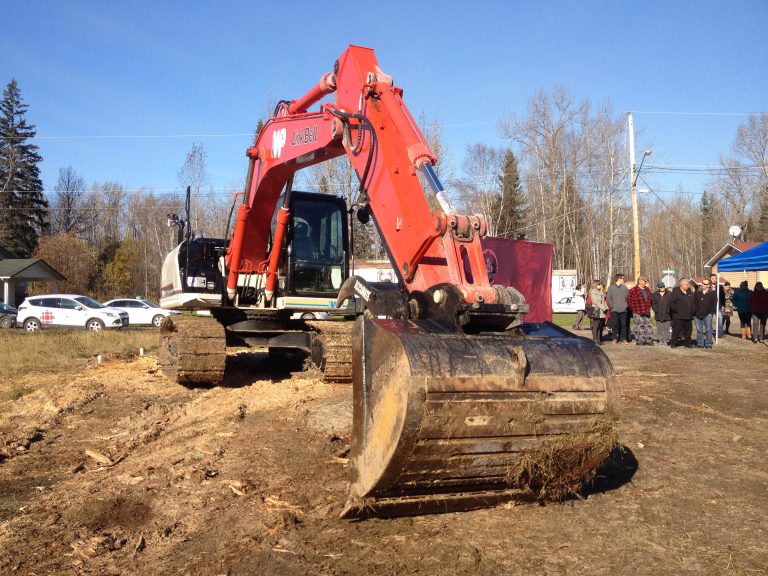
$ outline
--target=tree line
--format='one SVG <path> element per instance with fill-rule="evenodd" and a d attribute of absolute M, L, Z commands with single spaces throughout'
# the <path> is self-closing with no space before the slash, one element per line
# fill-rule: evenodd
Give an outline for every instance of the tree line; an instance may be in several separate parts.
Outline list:
<path fill-rule="evenodd" d="M 597 104 L 573 96 L 567 88 L 559 87 L 533 94 L 524 113 L 506 115 L 498 121 L 498 131 L 508 145 L 494 146 L 480 142 L 466 145 L 458 177 L 438 118 L 419 117 L 426 138 L 439 160 L 436 170 L 457 210 L 486 214 L 491 236 L 553 243 L 555 247 L 555 268 L 576 269 L 581 279 L 607 279 L 617 272 L 632 273 L 632 226 L 628 180 L 629 176 L 623 115 L 616 115 L 608 101 Z M 14 79 L 6 87 L 0 107 L 0 244 L 20 257 L 42 257 L 68 278 L 59 289 L 103 298 L 130 295 L 157 297 L 162 261 L 176 243 L 176 229 L 168 227 L 168 214 L 181 213 L 184 189 L 191 188 L 191 229 L 197 234 L 221 237 L 225 234 L 233 194 L 220 194 L 209 185 L 204 146 L 195 142 L 177 172 L 178 192 L 157 195 L 152 189 L 128 190 L 117 181 L 87 184 L 72 166 L 62 167 L 50 194 L 45 194 L 38 167 L 42 159 L 34 142 L 36 127 L 26 119 L 27 108 Z M 748 117 L 736 132 L 730 154 L 724 155 L 701 197 L 680 191 L 665 199 L 654 190 L 640 197 L 641 269 L 654 280 L 666 268 L 674 268 L 680 276 L 701 274 L 704 262 L 729 239 L 727 228 L 735 223 L 742 227 L 742 240 L 768 239 L 768 113 Z M 344 156 L 301 172 L 296 187 L 342 196 L 353 208 L 358 201 L 359 181 Z M 385 257 L 385 249 L 372 221 L 366 223 L 351 217 L 356 257 Z"/>

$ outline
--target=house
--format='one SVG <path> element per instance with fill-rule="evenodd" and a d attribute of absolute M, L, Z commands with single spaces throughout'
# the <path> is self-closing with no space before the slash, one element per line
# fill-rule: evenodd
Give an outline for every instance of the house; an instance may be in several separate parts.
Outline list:
<path fill-rule="evenodd" d="M 17 286 L 30 281 L 52 281 L 57 283 L 66 278 L 42 259 L 23 259 L 15 258 L 13 254 L 0 246 L 0 298 L 9 305 L 15 306 Z M 58 290 L 57 286 L 54 291 Z"/>
<path fill-rule="evenodd" d="M 718 262 L 744 252 L 762 244 L 762 242 L 728 242 L 710 258 L 704 265 L 705 275 L 714 274 L 718 274 Z M 746 280 L 752 288 L 756 282 L 760 281 L 765 284 L 768 283 L 768 270 L 748 270 L 746 271 L 729 271 L 720 273 L 720 282 L 728 281 L 733 286 L 738 286 L 742 281 Z"/>

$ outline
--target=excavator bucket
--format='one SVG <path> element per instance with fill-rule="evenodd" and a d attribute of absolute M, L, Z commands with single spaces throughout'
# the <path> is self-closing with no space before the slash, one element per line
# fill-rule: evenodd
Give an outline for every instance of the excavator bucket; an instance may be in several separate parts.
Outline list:
<path fill-rule="evenodd" d="M 350 455 L 351 477 L 348 501 L 341 517 L 391 516 L 471 509 L 496 504 L 511 498 L 534 499 L 543 496 L 562 497 L 573 493 L 589 478 L 615 445 L 612 422 L 617 417 L 620 393 L 611 365 L 604 353 L 588 339 L 575 337 L 551 324 L 530 324 L 509 332 L 466 334 L 449 331 L 435 321 L 376 319 L 366 315 L 357 319 L 353 332 L 353 377 L 354 415 Z"/>

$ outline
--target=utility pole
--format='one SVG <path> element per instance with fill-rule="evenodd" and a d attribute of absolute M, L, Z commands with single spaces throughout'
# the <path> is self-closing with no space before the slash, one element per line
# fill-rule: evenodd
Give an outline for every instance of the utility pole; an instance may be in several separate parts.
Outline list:
<path fill-rule="evenodd" d="M 637 198 L 636 184 L 637 178 L 635 160 L 635 144 L 633 118 L 632 113 L 628 111 L 627 116 L 629 143 L 630 181 L 631 200 L 633 217 L 633 237 L 634 259 L 634 279 L 637 280 L 640 275 L 640 255 L 639 232 L 639 222 Z"/>
<path fill-rule="evenodd" d="M 640 246 L 639 221 L 637 195 L 637 190 L 636 186 L 638 177 L 644 161 L 646 157 L 652 154 L 652 150 L 645 150 L 639 167 L 636 169 L 635 156 L 635 150 L 634 127 L 632 113 L 628 111 L 627 116 L 629 143 L 630 179 L 630 187 L 633 216 L 633 233 L 634 255 L 634 279 L 637 280 L 640 276 Z"/>

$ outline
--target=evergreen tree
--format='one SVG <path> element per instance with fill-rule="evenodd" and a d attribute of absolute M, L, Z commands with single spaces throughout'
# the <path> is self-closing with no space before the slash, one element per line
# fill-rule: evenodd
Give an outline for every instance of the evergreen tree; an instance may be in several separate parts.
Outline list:
<path fill-rule="evenodd" d="M 37 246 L 40 235 L 48 229 L 47 201 L 43 194 L 43 188 L 38 165 L 43 160 L 38 153 L 38 147 L 29 141 L 36 135 L 35 125 L 28 124 L 24 116 L 28 107 L 22 101 L 17 83 L 14 78 L 7 86 L 0 104 L 0 244 L 16 254 L 21 258 L 30 257 Z"/>
<path fill-rule="evenodd" d="M 502 173 L 499 177 L 501 185 L 501 194 L 495 203 L 494 212 L 499 214 L 499 221 L 497 233 L 500 237 L 509 238 L 524 239 L 526 235 L 525 230 L 525 199 L 515 155 L 510 148 L 505 155 L 502 169 Z"/>

